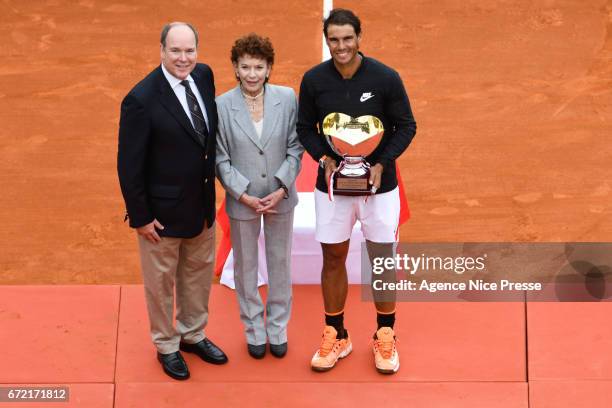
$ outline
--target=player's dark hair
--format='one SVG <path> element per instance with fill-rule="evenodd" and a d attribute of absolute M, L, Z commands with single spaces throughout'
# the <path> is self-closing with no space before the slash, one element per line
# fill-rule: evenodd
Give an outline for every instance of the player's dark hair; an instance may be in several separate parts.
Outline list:
<path fill-rule="evenodd" d="M 339 8 L 334 8 L 330 13 L 328 17 L 324 20 L 323 29 L 324 34 L 327 39 L 327 31 L 329 25 L 351 25 L 354 29 L 356 35 L 359 36 L 361 32 L 361 24 L 360 20 L 351 10 Z"/>

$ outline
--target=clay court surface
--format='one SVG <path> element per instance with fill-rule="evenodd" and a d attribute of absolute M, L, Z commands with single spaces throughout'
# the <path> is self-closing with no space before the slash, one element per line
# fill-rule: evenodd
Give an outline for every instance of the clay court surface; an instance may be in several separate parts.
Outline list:
<path fill-rule="evenodd" d="M 303 72 L 321 60 L 321 1 L 139 1 L 0 1 L 0 187 L 0 304 L 1 384 L 69 384 L 72 406 L 103 407 L 254 405 L 323 406 L 334 400 L 338 406 L 493 407 L 514 408 L 611 407 L 612 372 L 610 304 L 514 303 L 403 303 L 398 306 L 402 370 L 393 378 L 378 376 L 373 369 L 369 346 L 372 307 L 351 287 L 347 323 L 354 336 L 354 354 L 326 376 L 317 376 L 308 369 L 308 361 L 320 339 L 321 300 L 318 286 L 296 285 L 290 350 L 284 362 L 270 358 L 255 363 L 245 351 L 234 293 L 218 284 L 213 287 L 208 334 L 228 352 L 231 363 L 214 369 L 188 355 L 193 380 L 177 385 L 162 374 L 149 340 L 143 294 L 141 283 L 135 236 L 123 222 L 124 209 L 115 171 L 119 104 L 131 87 L 159 63 L 159 30 L 166 21 L 188 20 L 199 28 L 201 36 L 200 60 L 213 66 L 218 94 L 235 86 L 228 53 L 235 38 L 251 31 L 270 36 L 278 53 L 272 82 L 298 88 Z M 413 218 L 401 230 L 401 241 L 610 241 L 612 236 L 610 141 L 612 133 L 612 0 L 463 1 L 368 1 L 335 1 L 335 6 L 353 8 L 363 20 L 362 51 L 398 69 L 408 90 L 418 125 L 417 137 L 399 161 Z"/>
<path fill-rule="evenodd" d="M 352 7 L 363 19 L 362 51 L 398 69 L 407 87 L 418 126 L 417 137 L 399 161 L 413 217 L 401 230 L 401 241 L 609 241 L 612 235 L 610 141 L 612 130 L 612 2 L 608 1 L 399 1 L 335 1 L 335 6 Z M 0 183 L 2 187 L 0 221 L 0 282 L 8 284 L 35 283 L 140 283 L 136 239 L 123 220 L 123 204 L 115 171 L 119 104 L 131 87 L 159 63 L 158 40 L 161 25 L 170 20 L 190 20 L 201 32 L 200 60 L 212 65 L 219 94 L 234 86 L 228 50 L 237 36 L 252 31 L 270 36 L 278 54 L 272 82 L 298 88 L 303 72 L 321 60 L 321 1 L 176 1 L 166 5 L 157 1 L 123 2 L 101 1 L 5 1 L 0 2 L 2 64 L 0 68 Z"/>

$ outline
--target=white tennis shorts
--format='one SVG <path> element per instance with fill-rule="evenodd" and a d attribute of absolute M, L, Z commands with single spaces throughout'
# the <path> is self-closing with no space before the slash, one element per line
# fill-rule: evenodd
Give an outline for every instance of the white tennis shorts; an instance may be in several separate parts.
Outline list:
<path fill-rule="evenodd" d="M 364 238 L 372 242 L 383 243 L 397 242 L 397 238 L 400 210 L 399 187 L 391 191 L 370 196 L 366 200 L 364 196 L 348 196 L 334 195 L 334 201 L 330 201 L 328 194 L 315 189 L 315 200 L 316 224 L 315 239 L 322 243 L 340 243 L 349 239 L 356 220 L 360 221 Z"/>

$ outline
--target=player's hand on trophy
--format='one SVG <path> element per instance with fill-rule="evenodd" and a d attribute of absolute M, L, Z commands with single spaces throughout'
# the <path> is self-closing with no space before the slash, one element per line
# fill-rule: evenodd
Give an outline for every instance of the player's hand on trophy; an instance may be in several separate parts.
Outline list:
<path fill-rule="evenodd" d="M 327 157 L 325 160 L 325 179 L 328 186 L 329 188 L 329 183 L 330 177 L 332 173 L 333 172 L 337 170 L 337 164 L 335 160 L 333 158 Z"/>
<path fill-rule="evenodd" d="M 264 206 L 258 209 L 257 211 L 258 213 L 273 214 L 278 212 L 274 209 L 277 204 L 284 198 L 285 191 L 282 188 L 277 190 L 262 198 L 261 201 Z"/>
<path fill-rule="evenodd" d="M 152 222 L 143 226 L 136 228 L 137 233 L 152 243 L 157 243 L 161 241 L 160 237 L 157 233 L 156 228 L 163 231 L 164 227 L 156 218 Z"/>
<path fill-rule="evenodd" d="M 373 194 L 380 188 L 381 181 L 383 170 L 383 166 L 379 163 L 378 163 L 370 167 L 370 176 L 369 183 L 371 187 L 371 190 Z"/>

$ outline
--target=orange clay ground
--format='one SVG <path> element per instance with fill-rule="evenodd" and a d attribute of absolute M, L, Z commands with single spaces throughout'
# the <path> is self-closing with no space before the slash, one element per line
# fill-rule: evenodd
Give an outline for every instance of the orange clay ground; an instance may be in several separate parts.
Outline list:
<path fill-rule="evenodd" d="M 412 218 L 401 230 L 402 241 L 606 241 L 612 238 L 610 140 L 612 133 L 612 1 L 507 1 L 486 5 L 482 1 L 410 2 L 395 0 L 382 3 L 372 1 L 336 2 L 336 6 L 353 7 L 363 20 L 362 51 L 398 69 L 406 85 L 418 124 L 417 137 L 399 161 L 412 211 Z M 152 0 L 130 5 L 120 2 L 85 0 L 72 2 L 50 1 L 5 1 L 0 4 L 0 33 L 3 39 L 0 73 L 0 206 L 0 282 L 9 283 L 140 283 L 135 236 L 123 222 L 123 205 L 115 171 L 119 103 L 131 87 L 159 63 L 158 36 L 162 23 L 179 18 L 193 22 L 201 32 L 200 60 L 209 63 L 215 71 L 218 94 L 235 85 L 228 53 L 236 36 L 252 31 L 270 36 L 277 51 L 273 82 L 298 88 L 302 73 L 321 59 L 321 1 L 252 2 L 248 1 L 178 1 L 169 6 Z"/>
<path fill-rule="evenodd" d="M 71 406 L 87 407 L 262 406 L 371 406 L 503 408 L 551 408 L 606 407 L 612 406 L 612 322 L 610 304 L 514 303 L 403 303 L 398 306 L 402 370 L 392 378 L 375 374 L 368 345 L 373 321 L 371 304 L 360 302 L 356 287 L 350 289 L 347 322 L 356 350 L 332 372 L 319 376 L 308 370 L 308 361 L 320 338 L 321 300 L 318 286 L 295 286 L 293 318 L 289 328 L 290 350 L 285 360 L 248 358 L 233 292 L 216 284 L 211 295 L 211 316 L 207 334 L 227 350 L 231 364 L 213 368 L 187 355 L 193 378 L 187 383 L 176 383 L 162 374 L 148 336 L 142 286 L 139 269 L 135 236 L 123 222 L 124 209 L 115 171 L 119 102 L 132 86 L 159 63 L 158 32 L 165 21 L 189 20 L 199 28 L 201 36 L 200 58 L 215 70 L 218 94 L 234 86 L 228 51 L 236 37 L 251 31 L 270 36 L 278 53 L 272 82 L 298 88 L 302 73 L 321 59 L 321 1 L 312 1 L 141 1 L 0 1 L 0 187 L 0 345 L 0 384 L 70 384 Z M 610 140 L 612 133 L 612 1 L 501 0 L 497 1 L 337 1 L 334 5 L 353 8 L 364 21 L 363 52 L 396 68 L 404 79 L 418 124 L 417 137 L 399 161 L 413 217 L 401 230 L 401 241 L 608 241 L 612 240 Z M 0 407 L 33 405 L 0 403 Z"/>
<path fill-rule="evenodd" d="M 612 238 L 610 140 L 612 133 L 612 1 L 505 1 L 487 5 L 480 1 L 412 2 L 394 1 L 337 1 L 334 5 L 352 7 L 363 19 L 362 51 L 398 69 L 406 85 L 418 124 L 417 137 L 400 161 L 413 218 L 401 228 L 401 241 L 606 241 Z M 302 73 L 321 59 L 321 1 L 177 1 L 167 5 L 156 1 L 124 2 L 84 0 L 78 1 L 1 1 L 0 128 L 0 282 L 8 284 L 29 283 L 140 283 L 136 239 L 123 220 L 123 205 L 115 172 L 119 103 L 132 86 L 159 63 L 158 34 L 164 21 L 179 19 L 192 21 L 201 31 L 200 60 L 209 63 L 215 71 L 218 94 L 235 85 L 228 53 L 237 36 L 252 31 L 270 36 L 277 53 L 272 82 L 298 88 Z"/>

